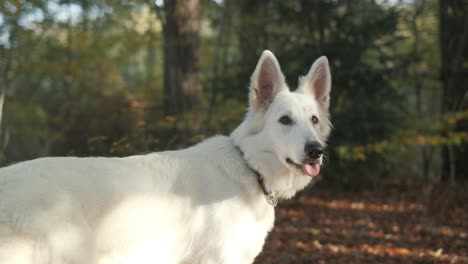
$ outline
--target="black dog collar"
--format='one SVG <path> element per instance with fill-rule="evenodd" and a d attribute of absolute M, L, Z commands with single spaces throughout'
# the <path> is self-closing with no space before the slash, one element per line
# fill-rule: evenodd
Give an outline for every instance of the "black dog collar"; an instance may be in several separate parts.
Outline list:
<path fill-rule="evenodd" d="M 268 203 L 274 207 L 276 207 L 278 203 L 278 199 L 274 196 L 272 192 L 268 192 L 266 189 L 264 182 L 264 180 L 260 173 L 256 170 L 252 168 L 246 159 L 243 152 L 240 148 L 240 147 L 234 144 L 235 147 L 239 152 L 243 158 L 248 168 L 256 175 L 257 181 L 259 184 L 261 188 Z"/>

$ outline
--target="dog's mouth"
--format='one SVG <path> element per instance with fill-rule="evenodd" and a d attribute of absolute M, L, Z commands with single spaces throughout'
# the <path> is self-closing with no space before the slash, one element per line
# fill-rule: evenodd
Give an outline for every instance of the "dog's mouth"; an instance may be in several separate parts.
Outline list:
<path fill-rule="evenodd" d="M 289 158 L 286 158 L 286 162 L 291 165 L 293 165 L 296 169 L 300 170 L 305 174 L 311 177 L 317 177 L 320 172 L 320 163 L 318 159 L 312 160 L 305 160 L 303 164 L 303 165 L 296 163 Z"/>

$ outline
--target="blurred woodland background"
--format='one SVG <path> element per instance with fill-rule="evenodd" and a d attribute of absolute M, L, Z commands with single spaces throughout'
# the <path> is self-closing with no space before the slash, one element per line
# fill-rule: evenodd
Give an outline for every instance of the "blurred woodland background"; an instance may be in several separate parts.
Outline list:
<path fill-rule="evenodd" d="M 119 156 L 184 147 L 213 134 L 229 133 L 242 119 L 246 107 L 249 78 L 263 49 L 270 49 L 276 54 L 292 89 L 296 88 L 298 76 L 304 75 L 317 57 L 325 54 L 329 59 L 333 77 L 331 110 L 334 129 L 328 149 L 330 160 L 324 179 L 345 183 L 358 180 L 373 181 L 388 178 L 423 181 L 454 181 L 468 179 L 467 143 L 468 139 L 468 8 L 467 1 L 434 1 L 429 0 L 399 1 L 295 0 L 291 1 L 171 0 L 141 1 L 118 0 L 7 0 L 0 3 L 0 165 L 44 156 L 69 155 L 86 156 L 90 155 Z"/>
<path fill-rule="evenodd" d="M 0 8 L 0 165 L 46 156 L 121 156 L 186 147 L 214 134 L 228 134 L 242 119 L 246 109 L 249 80 L 262 50 L 270 48 L 277 56 L 291 88 L 295 89 L 299 76 L 305 75 L 315 59 L 323 54 L 329 58 L 332 74 L 331 114 L 334 127 L 328 149 L 329 159 L 320 187 L 280 206 L 277 212 L 277 223 L 257 263 L 468 263 L 468 183 L 468 0 L 299 0 L 283 1 L 237 0 L 1 0 Z M 374 186 L 356 191 L 355 186 Z"/>

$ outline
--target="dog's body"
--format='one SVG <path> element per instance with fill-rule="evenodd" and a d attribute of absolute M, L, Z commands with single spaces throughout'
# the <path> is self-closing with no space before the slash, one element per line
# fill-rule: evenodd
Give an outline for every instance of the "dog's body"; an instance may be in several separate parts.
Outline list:
<path fill-rule="evenodd" d="M 121 158 L 44 158 L 17 164 L 0 170 L 0 263 L 93 263 L 251 263 L 261 250 L 274 221 L 274 208 L 267 200 L 261 186 L 275 197 L 288 198 L 307 185 L 319 173 L 322 160 L 322 148 L 329 133 L 328 108 L 330 85 L 330 75 L 326 58 L 321 58 L 313 65 L 297 92 L 289 92 L 278 64 L 272 53 L 265 51 L 262 56 L 253 75 L 250 91 L 250 107 L 246 119 L 229 137 L 217 136 L 188 149 Z"/>
<path fill-rule="evenodd" d="M 252 261 L 261 249 L 265 237 L 273 224 L 273 209 L 258 192 L 256 178 L 228 137 L 216 137 L 186 150 L 120 158 L 44 158 L 6 168 L 2 171 L 0 213 L 0 257 L 9 259 L 0 263 L 11 263 L 9 252 L 22 259 L 40 259 L 45 261 L 23 262 L 19 263 L 93 263 L 93 255 L 97 256 L 99 263 L 245 263 L 245 259 Z M 38 246 L 46 247 L 39 257 L 33 250 Z"/>

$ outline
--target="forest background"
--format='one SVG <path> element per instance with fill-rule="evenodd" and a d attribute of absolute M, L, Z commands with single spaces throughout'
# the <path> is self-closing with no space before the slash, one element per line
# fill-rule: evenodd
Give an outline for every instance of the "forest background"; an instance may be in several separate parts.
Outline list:
<path fill-rule="evenodd" d="M 313 0 L 270 1 L 250 0 L 2 0 L 0 4 L 0 166 L 45 156 L 124 156 L 186 147 L 215 134 L 227 134 L 239 124 L 245 114 L 250 76 L 262 51 L 269 48 L 277 56 L 291 88 L 295 90 L 299 76 L 305 75 L 315 59 L 323 55 L 328 56 L 332 74 L 331 113 L 334 128 L 327 149 L 328 161 L 316 186 L 307 189 L 291 201 L 281 203 L 276 213 L 276 225 L 256 263 L 468 263 L 468 152 L 468 0 Z"/>
<path fill-rule="evenodd" d="M 245 112 L 250 75 L 263 49 L 270 49 L 277 55 L 288 82 L 293 89 L 297 86 L 298 76 L 304 75 L 317 57 L 325 55 L 329 58 L 333 80 L 331 111 L 334 129 L 328 150 L 330 160 L 323 179 L 347 184 L 353 181 L 370 182 L 384 178 L 396 178 L 431 182 L 445 180 L 454 182 L 468 177 L 467 147 L 468 135 L 468 83 L 467 36 L 468 20 L 467 1 L 300 1 L 211 1 L 205 0 L 169 1 L 7 0 L 0 4 L 0 103 L 1 110 L 0 165 L 45 156 L 67 155 L 88 156 L 119 156 L 185 147 L 214 134 L 227 134 L 239 123 Z"/>

